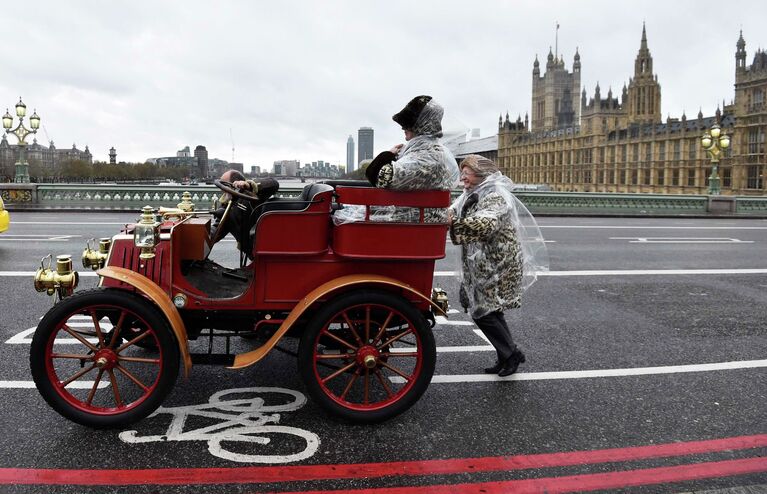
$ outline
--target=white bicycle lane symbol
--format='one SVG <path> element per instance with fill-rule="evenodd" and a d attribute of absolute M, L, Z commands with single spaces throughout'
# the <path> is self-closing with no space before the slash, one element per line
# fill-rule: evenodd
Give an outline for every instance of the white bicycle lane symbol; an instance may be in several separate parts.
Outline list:
<path fill-rule="evenodd" d="M 118 438 L 127 443 L 142 443 L 176 441 L 207 441 L 209 452 L 217 457 L 237 462 L 250 463 L 288 463 L 306 459 L 315 454 L 319 447 L 320 441 L 316 434 L 299 428 L 279 425 L 280 414 L 271 412 L 283 412 L 294 411 L 302 407 L 306 402 L 306 397 L 300 392 L 284 388 L 270 387 L 253 387 L 232 389 L 220 391 L 211 396 L 206 404 L 164 408 L 160 407 L 150 417 L 162 414 L 171 414 L 172 418 L 166 433 L 159 435 L 138 436 L 136 430 L 122 431 Z M 291 443 L 296 442 L 295 437 L 300 438 L 306 445 L 302 451 L 292 454 L 250 454 L 224 449 L 223 443 L 243 443 L 261 446 L 267 445 L 279 434 L 292 435 Z M 206 419 L 222 420 L 221 422 L 196 429 L 184 430 L 188 417 L 200 417 Z M 266 405 L 264 400 L 259 394 L 276 394 L 284 401 L 285 395 L 289 395 L 291 401 L 275 405 Z M 230 395 L 240 395 L 231 399 L 224 399 Z M 257 396 L 242 398 L 252 394 Z"/>

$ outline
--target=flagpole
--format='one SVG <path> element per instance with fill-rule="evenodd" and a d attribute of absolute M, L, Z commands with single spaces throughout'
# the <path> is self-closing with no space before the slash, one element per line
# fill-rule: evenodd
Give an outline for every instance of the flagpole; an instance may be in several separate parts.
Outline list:
<path fill-rule="evenodd" d="M 555 60 L 558 60 L 558 35 L 559 25 L 558 21 L 556 21 L 555 40 Z"/>

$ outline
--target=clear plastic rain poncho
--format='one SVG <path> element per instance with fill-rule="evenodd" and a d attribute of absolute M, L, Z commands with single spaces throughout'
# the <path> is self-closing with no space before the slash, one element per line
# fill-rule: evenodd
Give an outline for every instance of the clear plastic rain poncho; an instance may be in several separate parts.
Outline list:
<path fill-rule="evenodd" d="M 450 231 L 453 242 L 462 246 L 462 272 L 460 293 L 461 305 L 469 311 L 472 318 L 477 319 L 495 311 L 519 307 L 521 303 L 521 294 L 536 281 L 538 273 L 548 271 L 549 267 L 548 255 L 544 240 L 536 221 L 524 204 L 513 193 L 513 182 L 499 172 L 494 172 L 472 190 L 465 191 L 451 206 L 455 221 Z"/>
<path fill-rule="evenodd" d="M 415 136 L 400 149 L 395 161 L 382 167 L 378 177 L 378 187 L 396 190 L 451 190 L 457 182 L 459 175 L 457 163 L 451 152 L 439 142 L 442 132 L 441 121 L 444 109 L 432 99 L 425 106 L 420 113 L 413 129 Z M 419 212 L 417 208 L 410 208 L 381 205 L 371 208 L 370 221 L 418 222 Z M 333 220 L 336 225 L 354 221 L 364 221 L 365 211 L 364 206 L 347 205 L 333 215 Z M 426 209 L 425 214 L 425 222 L 446 222 L 446 209 Z"/>

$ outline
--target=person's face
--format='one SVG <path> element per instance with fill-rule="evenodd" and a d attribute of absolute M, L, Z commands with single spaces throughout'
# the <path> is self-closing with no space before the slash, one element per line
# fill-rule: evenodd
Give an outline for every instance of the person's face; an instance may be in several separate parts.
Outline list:
<path fill-rule="evenodd" d="M 410 141 L 415 135 L 413 131 L 409 129 L 402 129 L 404 130 L 405 138 L 406 141 Z"/>
<path fill-rule="evenodd" d="M 461 169 L 460 180 L 465 190 L 470 190 L 477 186 L 478 184 L 482 182 L 482 178 L 476 175 L 469 167 L 464 167 Z"/>

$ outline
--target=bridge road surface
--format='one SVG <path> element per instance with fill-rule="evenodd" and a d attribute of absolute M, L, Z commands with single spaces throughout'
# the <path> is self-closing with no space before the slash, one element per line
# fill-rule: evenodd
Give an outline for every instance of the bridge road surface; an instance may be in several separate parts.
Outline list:
<path fill-rule="evenodd" d="M 411 410 L 390 421 L 376 426 L 355 426 L 332 421 L 312 402 L 280 412 L 279 424 L 291 433 L 273 434 L 268 444 L 236 441 L 236 406 L 221 405 L 216 418 L 194 416 L 216 395 L 221 402 L 234 397 L 227 389 L 280 387 L 282 404 L 294 401 L 304 393 L 293 356 L 275 351 L 254 367 L 238 371 L 212 366 L 194 366 L 188 381 L 180 377 L 164 409 L 191 414 L 180 434 L 168 436 L 171 414 L 161 414 L 134 425 L 132 436 L 117 430 L 93 430 L 71 423 L 51 410 L 33 387 L 28 366 L 30 333 L 53 301 L 33 290 L 31 274 L 45 254 L 71 253 L 77 266 L 86 238 L 110 236 L 138 214 L 110 213 L 13 213 L 11 227 L 0 239 L 0 492 L 21 493 L 171 492 L 228 493 L 371 490 L 384 493 L 435 492 L 566 492 L 588 490 L 634 493 L 685 492 L 767 485 L 767 222 L 762 220 L 539 217 L 551 258 L 551 270 L 525 294 L 522 309 L 506 313 L 515 339 L 528 358 L 511 380 L 481 374 L 495 354 L 464 313 L 455 311 L 434 330 L 439 354 L 431 387 Z M 448 244 L 448 257 L 437 264 L 434 286 L 444 287 L 457 307 L 458 249 Z M 217 260 L 236 263 L 235 245 L 229 238 L 217 247 Z M 97 277 L 84 275 L 79 290 L 96 285 Z M 206 425 L 220 435 L 204 433 Z M 144 442 L 124 440 L 143 436 Z"/>

